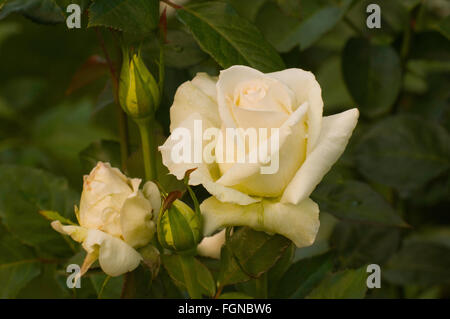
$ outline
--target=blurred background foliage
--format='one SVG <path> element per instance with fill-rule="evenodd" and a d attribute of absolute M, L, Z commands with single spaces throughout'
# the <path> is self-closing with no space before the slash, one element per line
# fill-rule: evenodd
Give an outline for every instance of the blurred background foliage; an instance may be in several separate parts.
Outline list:
<path fill-rule="evenodd" d="M 450 2 L 445 0 L 224 0 L 219 2 L 195 1 L 185 10 L 168 10 L 166 57 L 166 80 L 163 102 L 157 114 L 161 143 L 168 132 L 170 107 L 176 88 L 199 72 L 217 75 L 220 69 L 236 64 L 247 64 L 264 71 L 293 67 L 313 71 L 321 85 L 326 115 L 357 107 L 361 113 L 360 121 L 345 153 L 312 195 L 321 207 L 321 228 L 314 246 L 300 249 L 285 245 L 276 262 L 263 269 L 268 279 L 268 297 L 297 298 L 450 298 L 450 107 Z M 93 26 L 100 25 L 122 30 L 131 37 L 145 36 L 143 49 L 148 65 L 153 67 L 158 53 L 157 38 L 150 32 L 158 22 L 154 14 L 146 15 L 144 1 L 123 1 L 141 9 L 107 16 L 103 11 L 104 0 L 97 0 L 82 17 L 83 28 L 68 30 L 65 24 L 65 7 L 70 3 L 78 3 L 88 8 L 88 0 L 0 0 L 0 298 L 21 298 L 120 297 L 124 278 L 113 278 L 103 287 L 105 275 L 95 269 L 89 272 L 80 289 L 67 290 L 65 265 L 82 261 L 84 252 L 51 229 L 48 221 L 38 214 L 38 210 L 54 210 L 74 220 L 73 207 L 79 199 L 83 174 L 87 174 L 99 159 L 120 166 L 117 114 L 107 60 L 101 45 L 103 41 L 112 61 L 118 66 L 120 58 L 114 31 Z M 161 268 L 159 277 L 150 285 L 151 277 L 148 270 L 139 268 L 138 297 L 182 297 L 182 281 L 171 268 Z M 224 291 L 224 297 L 260 297 L 255 287 L 259 281 L 244 274 L 233 275 Z M 130 176 L 143 176 L 136 127 L 129 122 L 131 152 L 127 165 Z M 380 289 L 367 289 L 365 266 L 373 263 L 381 265 L 382 284 Z M 366 8 L 371 2 L 381 6 L 381 29 L 368 29 Z M 224 278 L 223 265 L 211 260 L 202 260 L 215 277 Z M 161 168 L 162 183 L 173 189 L 181 186 Z M 198 186 L 199 197 L 207 197 L 206 192 Z M 235 43 L 242 43 L 242 53 L 235 50 Z M 229 272 L 236 265 L 227 265 Z"/>

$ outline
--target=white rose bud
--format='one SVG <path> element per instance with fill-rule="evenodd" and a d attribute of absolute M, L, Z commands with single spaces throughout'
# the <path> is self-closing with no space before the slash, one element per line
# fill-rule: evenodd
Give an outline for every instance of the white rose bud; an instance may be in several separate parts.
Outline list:
<path fill-rule="evenodd" d="M 189 184 L 194 185 L 202 184 L 213 196 L 205 200 L 200 206 L 204 219 L 204 236 L 211 235 L 218 229 L 228 226 L 248 226 L 258 230 L 280 234 L 290 239 L 300 248 L 313 243 L 319 227 L 319 209 L 317 204 L 309 198 L 314 189 L 343 152 L 356 125 L 359 113 L 355 108 L 335 115 L 323 117 L 323 104 L 320 86 L 312 73 L 299 69 L 289 69 L 278 72 L 265 74 L 246 66 L 234 66 L 220 72 L 219 78 L 200 73 L 191 81 L 186 82 L 178 88 L 170 112 L 172 133 L 179 128 L 189 131 L 193 139 L 198 135 L 195 131 L 197 121 L 201 121 L 203 130 L 212 128 L 224 133 L 227 128 L 278 130 L 278 145 L 270 145 L 269 163 L 274 162 L 272 154 L 277 154 L 278 165 L 273 173 L 261 173 L 268 163 L 261 159 L 256 163 L 237 161 L 223 161 L 181 162 L 172 158 L 173 153 L 178 152 L 177 140 L 170 138 L 160 148 L 164 164 L 177 179 L 182 179 L 187 170 L 197 168 L 190 176 Z M 216 154 L 226 154 L 230 149 L 225 147 L 226 133 L 224 138 L 212 146 Z M 244 140 L 246 156 L 260 150 L 261 143 L 250 149 Z M 204 141 L 202 152 L 210 152 L 211 144 Z M 198 148 L 192 147 L 191 154 L 198 154 Z M 207 254 L 218 256 L 209 250 Z M 221 244 L 213 245 L 219 248 Z"/>
<path fill-rule="evenodd" d="M 75 240 L 82 243 L 83 247 L 88 253 L 82 268 L 83 275 L 98 258 L 101 267 L 105 273 L 111 276 L 117 276 L 135 269 L 139 264 L 142 258 L 135 248 L 147 245 L 155 234 L 155 224 L 152 216 L 158 212 L 161 204 L 160 194 L 156 184 L 147 181 L 142 190 L 139 189 L 141 179 L 131 179 L 122 174 L 119 169 L 111 167 L 109 163 L 99 162 L 89 175 L 84 176 L 84 181 L 79 210 L 75 209 L 80 226 L 64 226 L 58 221 L 52 222 L 52 227 L 60 233 L 69 235 Z"/>

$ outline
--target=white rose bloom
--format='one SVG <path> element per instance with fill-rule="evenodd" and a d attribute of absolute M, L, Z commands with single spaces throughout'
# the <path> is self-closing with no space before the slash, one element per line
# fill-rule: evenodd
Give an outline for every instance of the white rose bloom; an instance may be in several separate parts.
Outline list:
<path fill-rule="evenodd" d="M 153 213 L 157 214 L 160 207 L 160 194 L 156 185 L 150 181 L 144 185 L 143 190 L 139 190 L 141 179 L 129 179 L 116 168 L 112 168 L 109 163 L 99 162 L 89 175 L 84 176 L 83 190 L 80 202 L 80 210 L 76 209 L 76 213 L 80 226 L 63 225 L 58 221 L 52 221 L 52 227 L 60 233 L 69 235 L 76 241 L 81 242 L 83 247 L 88 252 L 81 271 L 81 275 L 85 273 L 94 262 L 98 259 L 101 267 L 105 273 L 111 276 L 117 276 L 133 270 L 138 266 L 142 258 L 135 248 L 144 246 L 149 243 L 155 232 L 155 225 L 152 219 Z"/>
<path fill-rule="evenodd" d="M 177 144 L 176 140 L 169 138 L 160 148 L 164 164 L 178 179 L 182 179 L 187 169 L 198 168 L 190 176 L 190 184 L 195 185 L 201 184 L 213 195 L 200 205 L 204 220 L 205 237 L 226 226 L 246 226 L 271 233 L 278 233 L 290 239 L 300 248 L 313 243 L 319 227 L 319 209 L 317 204 L 308 197 L 343 152 L 356 125 L 359 113 L 356 108 L 332 116 L 322 117 L 323 105 L 320 86 L 312 73 L 298 69 L 289 69 L 279 72 L 264 74 L 247 66 L 234 66 L 220 72 L 219 78 L 200 73 L 191 81 L 186 82 L 179 87 L 170 111 L 172 133 L 176 128 L 187 128 L 194 137 L 194 120 L 202 120 L 203 130 L 212 127 L 222 130 L 229 128 L 257 128 L 279 128 L 279 148 L 270 151 L 279 153 L 279 170 L 273 174 L 261 174 L 260 168 L 269 164 L 247 162 L 223 163 L 179 163 L 172 158 L 172 150 Z M 218 142 L 215 146 L 216 154 L 227 151 Z M 215 255 L 208 250 L 210 256 Z"/>

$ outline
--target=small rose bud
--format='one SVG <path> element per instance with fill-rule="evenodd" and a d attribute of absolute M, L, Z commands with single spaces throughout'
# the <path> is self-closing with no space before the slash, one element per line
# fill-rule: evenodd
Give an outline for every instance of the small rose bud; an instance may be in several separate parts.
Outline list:
<path fill-rule="evenodd" d="M 187 252 L 191 250 L 195 250 L 202 237 L 202 223 L 201 216 L 192 209 L 186 204 L 178 199 L 172 200 L 169 195 L 165 202 L 159 217 L 157 230 L 159 242 L 164 248 L 178 252 Z"/>
<path fill-rule="evenodd" d="M 123 53 L 123 62 L 120 79 L 119 94 L 119 100 L 122 107 L 127 114 L 134 119 L 140 119 L 152 117 L 160 102 L 160 94 L 159 87 L 155 79 L 145 65 L 139 53 L 135 54 L 130 57 L 128 50 L 124 48 Z"/>

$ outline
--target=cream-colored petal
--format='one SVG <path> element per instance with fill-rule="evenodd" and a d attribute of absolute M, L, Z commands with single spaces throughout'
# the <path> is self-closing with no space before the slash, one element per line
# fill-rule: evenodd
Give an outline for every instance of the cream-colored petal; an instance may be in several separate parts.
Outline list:
<path fill-rule="evenodd" d="M 294 93 L 296 97 L 298 106 L 307 101 L 309 105 L 308 112 L 308 138 L 307 153 L 310 153 L 314 148 L 317 143 L 320 134 L 323 108 L 323 101 L 321 95 L 321 89 L 319 84 L 316 80 L 314 75 L 310 72 L 299 69 L 293 69 L 288 69 L 278 72 L 266 74 L 280 81 L 287 85 Z"/>
<path fill-rule="evenodd" d="M 144 185 L 143 189 L 143 193 L 144 195 L 150 202 L 153 210 L 152 217 L 155 218 L 159 211 L 161 206 L 161 195 L 159 190 L 156 184 L 150 181 L 149 181 Z"/>
<path fill-rule="evenodd" d="M 130 197 L 125 201 L 120 213 L 120 223 L 123 237 L 126 243 L 133 247 L 142 247 L 149 243 L 155 232 L 155 225 L 152 219 L 152 206 L 147 198 L 140 192 L 138 194 Z"/>
<path fill-rule="evenodd" d="M 221 200 L 226 201 L 230 201 L 242 204 L 247 204 L 257 202 L 258 200 L 236 190 L 215 183 L 218 177 L 219 171 L 216 163 L 207 164 L 201 157 L 199 162 L 194 162 L 194 153 L 199 153 L 195 150 L 193 141 L 191 144 L 191 154 L 190 161 L 177 163 L 174 159 L 172 153 L 174 148 L 181 141 L 173 139 L 171 135 L 159 149 L 161 153 L 163 164 L 168 168 L 170 173 L 175 176 L 180 180 L 184 178 L 186 171 L 195 168 L 197 169 L 191 174 L 189 183 L 192 185 L 197 185 L 201 184 L 212 194 L 216 196 Z M 198 113 L 193 113 L 180 124 L 180 127 L 187 129 L 191 137 L 194 138 L 195 134 L 194 129 L 195 121 L 201 121 L 203 131 L 210 127 L 214 127 L 211 122 L 204 118 Z"/>
<path fill-rule="evenodd" d="M 139 264 L 142 259 L 141 255 L 129 245 L 122 240 L 107 234 L 101 231 L 92 229 L 88 231 L 88 235 L 83 243 L 83 248 L 89 253 L 94 253 L 98 248 L 100 266 L 105 273 L 113 277 L 118 276 L 131 271 L 138 267 Z"/>
<path fill-rule="evenodd" d="M 319 209 L 317 204 L 310 199 L 306 199 L 297 205 L 288 204 L 284 204 L 274 201 L 264 200 L 259 203 L 244 206 L 220 202 L 215 197 L 210 197 L 203 202 L 200 208 L 204 218 L 204 235 L 212 234 L 216 230 L 228 226 L 248 226 L 256 230 L 265 231 L 271 233 L 278 233 L 288 238 L 294 242 L 297 247 L 304 247 L 312 244 L 319 228 Z"/>
<path fill-rule="evenodd" d="M 133 179 L 129 179 L 129 181 L 132 187 L 132 191 L 134 194 L 138 192 L 140 184 L 141 184 L 142 180 L 138 178 L 131 178 Z"/>
<path fill-rule="evenodd" d="M 235 87 L 240 83 L 264 78 L 265 76 L 263 73 L 255 69 L 241 65 L 235 65 L 220 72 L 219 78 L 217 82 L 217 94 L 218 110 L 223 124 L 227 127 L 237 127 L 237 124 L 230 109 L 229 104 L 233 100 Z"/>
<path fill-rule="evenodd" d="M 305 103 L 298 108 L 280 128 L 278 138 L 272 135 L 269 145 L 278 145 L 278 148 L 270 148 L 270 158 L 275 161 L 268 164 L 263 164 L 264 161 L 256 163 L 251 163 L 250 158 L 258 156 L 251 153 L 258 153 L 258 149 L 251 150 L 247 155 L 244 163 L 235 163 L 225 172 L 217 182 L 222 185 L 236 188 L 244 193 L 257 196 L 272 197 L 280 196 L 292 177 L 299 168 L 305 157 L 305 132 L 304 117 L 307 112 L 308 107 L 308 103 Z M 262 167 L 272 166 L 274 168 L 272 173 L 262 173 Z"/>
<path fill-rule="evenodd" d="M 216 259 L 220 259 L 221 251 L 221 249 L 225 242 L 226 238 L 226 231 L 225 229 L 212 236 L 208 237 L 204 237 L 203 239 L 197 247 L 197 253 L 202 256 Z"/>
<path fill-rule="evenodd" d="M 84 241 L 87 236 L 88 232 L 86 228 L 78 226 L 70 225 L 62 225 L 60 221 L 56 220 L 51 222 L 51 225 L 53 229 L 62 234 L 71 236 L 72 239 L 80 243 Z"/>
<path fill-rule="evenodd" d="M 92 198 L 94 200 L 101 198 L 108 195 L 112 193 L 132 192 L 132 187 L 130 187 L 129 180 L 125 175 L 121 173 L 119 169 L 113 167 L 108 163 L 98 162 L 97 166 L 91 171 L 89 175 L 85 175 L 84 178 L 83 193 L 88 200 Z M 80 206 L 80 211 L 82 208 Z"/>
<path fill-rule="evenodd" d="M 109 209 L 117 210 L 122 206 L 123 202 L 128 196 L 137 191 L 141 179 L 129 179 L 121 173 L 119 169 L 111 167 L 109 163 L 98 162 L 97 166 L 93 169 L 89 175 L 84 177 L 83 190 L 80 201 L 79 218 L 81 226 L 89 228 L 101 228 L 104 218 L 103 213 Z"/>
<path fill-rule="evenodd" d="M 51 223 L 52 228 L 60 233 L 64 235 L 69 235 L 74 240 L 81 243 L 87 238 L 88 234 L 88 229 L 79 226 L 69 225 L 62 225 L 60 221 L 56 220 Z M 75 279 L 76 281 L 80 279 L 89 269 L 92 264 L 97 260 L 98 256 L 98 249 L 94 249 L 93 251 L 87 253 L 80 271 L 77 275 Z"/>
<path fill-rule="evenodd" d="M 209 80 L 205 79 L 206 75 L 204 74 L 199 74 L 194 80 L 183 83 L 177 90 L 174 99 L 174 101 L 170 109 L 170 130 L 171 132 L 178 127 L 182 126 L 182 124 L 192 113 L 198 113 L 214 125 L 218 127 L 220 126 L 220 121 L 217 104 L 215 100 L 211 98 L 212 90 L 209 82 L 214 81 L 213 79 Z"/>
<path fill-rule="evenodd" d="M 237 127 L 245 129 L 249 128 L 254 129 L 265 128 L 270 130 L 272 128 L 279 128 L 289 118 L 289 114 L 283 112 L 269 111 L 261 111 L 253 109 L 246 109 L 238 107 L 232 106 L 232 113 Z"/>
<path fill-rule="evenodd" d="M 84 260 L 79 273 L 78 276 L 79 277 L 83 276 L 95 262 L 96 261 L 97 261 L 99 254 L 98 248 L 92 252 L 87 254 Z"/>
<path fill-rule="evenodd" d="M 170 135 L 162 146 L 159 147 L 162 157 L 163 164 L 168 168 L 170 173 L 176 176 L 180 181 L 184 178 L 186 171 L 200 166 L 205 164 L 203 160 L 203 149 L 200 144 L 200 149 L 196 149 L 195 144 L 198 143 L 197 139 L 200 139 L 201 144 L 204 130 L 214 126 L 210 121 L 202 116 L 202 114 L 193 112 L 178 124 L 177 130 Z M 183 156 L 188 153 L 186 160 L 183 158 L 177 159 L 173 158 L 177 155 Z M 185 148 L 179 149 L 178 145 L 185 145 Z M 179 136 L 175 133 L 181 132 Z M 184 137 L 189 139 L 187 140 L 183 140 Z M 199 124 L 202 127 L 198 127 Z M 199 158 L 195 158 L 196 155 Z"/>
<path fill-rule="evenodd" d="M 191 83 L 207 95 L 216 103 L 217 103 L 217 92 L 216 85 L 218 78 L 219 77 L 214 77 L 210 76 L 206 73 L 202 72 L 200 72 L 196 74 L 196 75 L 191 81 Z"/>
<path fill-rule="evenodd" d="M 344 151 L 347 144 L 357 123 L 359 114 L 358 109 L 355 108 L 332 116 L 324 117 L 321 134 L 316 147 L 307 157 L 305 161 L 296 174 L 290 183 L 286 188 L 280 202 L 296 204 L 309 197 L 312 192 L 332 166 L 338 159 Z"/>
<path fill-rule="evenodd" d="M 93 207 L 91 211 L 94 212 L 97 210 L 101 213 L 101 224 L 97 227 L 87 227 L 93 229 L 98 229 L 107 233 L 113 236 L 120 237 L 122 234 L 120 222 L 120 211 L 123 204 L 123 200 L 121 199 L 120 206 L 112 205 L 97 205 Z M 113 195 L 108 198 L 113 198 L 117 195 Z M 101 201 L 102 204 L 106 201 Z M 121 195 L 116 194 L 119 196 Z"/>
<path fill-rule="evenodd" d="M 205 173 L 200 177 L 203 179 L 202 184 L 209 193 L 214 196 L 218 199 L 223 202 L 234 203 L 240 205 L 247 205 L 261 201 L 261 198 L 253 196 L 248 195 L 235 189 L 222 185 L 214 181 Z"/>

